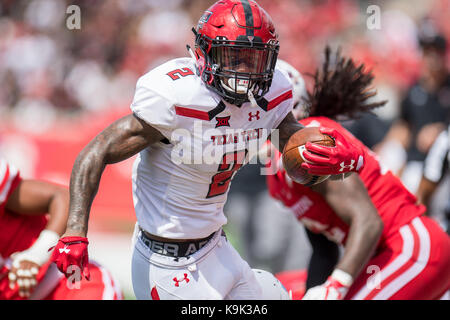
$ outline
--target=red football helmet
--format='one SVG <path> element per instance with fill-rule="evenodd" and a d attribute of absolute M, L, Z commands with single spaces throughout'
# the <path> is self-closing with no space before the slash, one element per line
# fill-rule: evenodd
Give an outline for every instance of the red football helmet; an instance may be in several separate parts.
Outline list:
<path fill-rule="evenodd" d="M 250 99 L 262 97 L 268 91 L 271 84 L 279 49 L 279 41 L 272 20 L 265 10 L 252 0 L 219 0 L 203 14 L 198 23 L 197 28 L 193 30 L 195 34 L 195 55 L 200 76 L 206 85 L 221 96 L 227 101 L 236 105 L 240 105 Z"/>

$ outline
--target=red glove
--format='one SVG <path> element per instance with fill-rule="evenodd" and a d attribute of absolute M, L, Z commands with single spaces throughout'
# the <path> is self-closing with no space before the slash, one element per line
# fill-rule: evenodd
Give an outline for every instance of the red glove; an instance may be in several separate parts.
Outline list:
<path fill-rule="evenodd" d="M 89 242 L 87 238 L 83 237 L 73 236 L 65 237 L 60 239 L 54 249 L 51 257 L 51 261 L 56 263 L 58 269 L 68 277 L 75 272 L 72 270 L 68 270 L 69 266 L 74 266 L 78 267 L 80 271 L 82 270 L 84 277 L 88 280 L 90 279 L 90 275 L 88 265 L 88 252 L 87 247 Z"/>
<path fill-rule="evenodd" d="M 320 132 L 333 137 L 335 141 L 335 147 L 328 147 L 308 142 L 304 145 L 306 150 L 303 153 L 303 157 L 309 162 L 303 162 L 301 167 L 307 170 L 309 174 L 316 175 L 329 175 L 344 174 L 350 172 L 360 172 L 364 165 L 364 149 L 353 144 L 336 129 L 324 128 L 320 128 Z"/>

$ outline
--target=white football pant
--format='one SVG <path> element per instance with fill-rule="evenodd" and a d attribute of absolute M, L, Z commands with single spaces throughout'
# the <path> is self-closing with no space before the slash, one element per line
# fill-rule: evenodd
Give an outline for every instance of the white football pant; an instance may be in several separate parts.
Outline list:
<path fill-rule="evenodd" d="M 262 290 L 250 266 L 244 261 L 222 233 L 222 230 L 217 231 L 211 239 L 199 250 L 188 257 L 176 258 L 152 252 L 139 237 L 139 229 L 137 223 L 133 237 L 134 248 L 132 258 L 132 279 L 133 287 L 136 298 L 141 300 L 156 299 L 204 300 L 208 299 L 223 300 L 241 300 L 262 299 Z"/>

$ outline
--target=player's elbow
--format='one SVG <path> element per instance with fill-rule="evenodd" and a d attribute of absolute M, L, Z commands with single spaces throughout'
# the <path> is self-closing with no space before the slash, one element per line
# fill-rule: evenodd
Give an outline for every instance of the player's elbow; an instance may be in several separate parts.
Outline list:
<path fill-rule="evenodd" d="M 377 216 L 375 221 L 373 222 L 374 228 L 374 229 L 377 233 L 380 237 L 384 229 L 384 224 L 380 216 Z"/>
<path fill-rule="evenodd" d="M 384 224 L 381 218 L 378 214 L 373 214 L 366 216 L 364 219 L 364 227 L 366 236 L 373 239 L 374 241 L 378 241 L 382 234 L 384 228 Z"/>
<path fill-rule="evenodd" d="M 66 187 L 58 186 L 57 186 L 54 191 L 54 193 L 53 198 L 58 200 L 60 202 L 66 204 L 68 204 L 70 199 L 70 195 L 69 191 Z"/>
<path fill-rule="evenodd" d="M 99 177 L 103 171 L 106 165 L 106 155 L 105 148 L 98 145 L 98 143 L 91 143 L 81 151 L 78 156 L 76 160 L 72 169 L 71 179 L 71 183 L 78 183 L 81 185 L 92 184 L 96 184 Z"/>
<path fill-rule="evenodd" d="M 68 208 L 70 197 L 69 190 L 65 187 L 59 185 L 53 184 L 48 184 L 48 202 L 47 207 L 48 205 L 47 212 L 51 213 L 56 208 Z M 60 210 L 55 210 L 58 211 Z"/>

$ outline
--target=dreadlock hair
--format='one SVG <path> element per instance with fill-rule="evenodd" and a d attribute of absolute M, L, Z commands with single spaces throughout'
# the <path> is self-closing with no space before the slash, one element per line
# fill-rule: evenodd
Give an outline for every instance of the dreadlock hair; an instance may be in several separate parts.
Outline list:
<path fill-rule="evenodd" d="M 364 64 L 357 66 L 351 58 L 345 58 L 341 56 L 341 51 L 339 48 L 332 58 L 330 46 L 326 46 L 325 51 L 325 60 L 321 70 L 318 68 L 313 76 L 315 83 L 312 93 L 308 91 L 307 96 L 304 100 L 306 104 L 306 112 L 311 116 L 324 116 L 336 120 L 352 119 L 358 118 L 360 113 L 365 112 L 369 112 L 373 109 L 384 105 L 388 101 L 372 102 L 367 102 L 371 97 L 375 96 L 377 92 L 371 85 L 374 78 L 371 71 L 366 71 Z"/>

